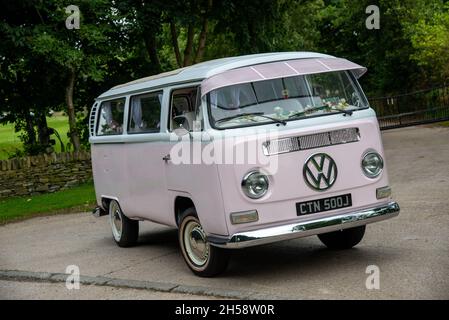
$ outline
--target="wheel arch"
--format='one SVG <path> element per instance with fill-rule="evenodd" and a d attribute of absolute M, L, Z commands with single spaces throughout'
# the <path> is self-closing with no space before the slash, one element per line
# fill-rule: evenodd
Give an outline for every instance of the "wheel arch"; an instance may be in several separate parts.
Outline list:
<path fill-rule="evenodd" d="M 183 212 L 187 209 L 192 207 L 195 208 L 195 205 L 193 201 L 190 197 L 186 196 L 183 196 L 177 195 L 174 201 L 174 216 L 176 223 L 176 224 L 179 228 L 180 223 L 179 219 L 180 219 L 182 212 Z"/>
<path fill-rule="evenodd" d="M 116 200 L 119 205 L 121 209 L 120 201 L 117 197 L 102 195 L 101 198 L 101 205 L 105 212 L 109 212 L 109 206 L 112 200 Z"/>

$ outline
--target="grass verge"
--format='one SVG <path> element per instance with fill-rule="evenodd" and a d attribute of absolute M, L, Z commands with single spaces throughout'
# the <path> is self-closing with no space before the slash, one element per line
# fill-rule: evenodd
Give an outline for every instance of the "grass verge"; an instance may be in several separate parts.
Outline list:
<path fill-rule="evenodd" d="M 0 225 L 15 221 L 18 221 L 37 216 L 84 211 L 90 211 L 95 204 L 95 195 L 93 183 L 87 183 L 70 189 L 53 193 L 23 197 L 15 197 L 0 200 Z"/>
<path fill-rule="evenodd" d="M 445 121 L 443 122 L 436 123 L 440 126 L 449 127 L 449 121 Z"/>
<path fill-rule="evenodd" d="M 22 143 L 19 138 L 20 133 L 16 133 L 14 130 L 14 124 L 0 125 L 0 159 L 6 159 L 18 149 L 23 149 Z M 57 130 L 60 135 L 62 140 L 65 145 L 68 141 L 67 133 L 69 128 L 68 125 L 68 117 L 61 115 L 55 115 L 51 117 L 47 117 L 48 126 L 53 128 Z M 58 139 L 52 134 L 51 138 L 56 140 L 56 144 L 54 146 L 56 153 L 61 151 L 60 143 Z"/>

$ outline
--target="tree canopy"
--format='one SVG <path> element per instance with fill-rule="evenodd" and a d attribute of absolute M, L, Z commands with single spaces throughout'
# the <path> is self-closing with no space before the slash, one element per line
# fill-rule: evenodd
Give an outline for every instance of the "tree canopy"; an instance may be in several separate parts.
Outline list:
<path fill-rule="evenodd" d="M 23 139 L 26 153 L 37 153 L 51 150 L 51 128 L 47 127 L 46 118 L 50 110 L 64 110 L 69 118 L 71 147 L 75 150 L 82 148 L 87 139 L 86 112 L 96 96 L 111 86 L 138 78 L 216 58 L 262 52 L 285 51 L 317 51 L 347 58 L 369 68 L 369 72 L 362 82 L 368 96 L 396 94 L 445 82 L 449 76 L 449 2 L 444 0 L 247 0 L 185 0 L 175 1 L 153 0 L 80 0 L 76 3 L 80 11 L 80 29 L 67 29 L 65 23 L 69 15 L 65 8 L 72 3 L 65 0 L 22 0 L 18 1 L 3 1 L 0 16 L 0 123 L 13 122 L 18 131 L 23 130 Z M 365 9 L 374 3 L 380 10 L 380 29 L 367 29 L 365 23 L 368 16 Z"/>

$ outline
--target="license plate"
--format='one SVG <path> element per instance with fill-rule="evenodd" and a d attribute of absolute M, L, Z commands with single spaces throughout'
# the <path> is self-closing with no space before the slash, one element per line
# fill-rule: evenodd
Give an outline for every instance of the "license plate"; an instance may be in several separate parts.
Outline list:
<path fill-rule="evenodd" d="M 297 216 L 317 213 L 322 212 L 344 208 L 352 206 L 352 198 L 350 193 L 342 195 L 314 200 L 303 202 L 296 203 Z"/>

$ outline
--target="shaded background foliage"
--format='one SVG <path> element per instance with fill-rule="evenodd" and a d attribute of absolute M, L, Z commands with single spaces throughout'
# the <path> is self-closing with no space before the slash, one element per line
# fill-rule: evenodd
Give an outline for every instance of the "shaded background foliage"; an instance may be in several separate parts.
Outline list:
<path fill-rule="evenodd" d="M 64 110 L 69 117 L 71 148 L 77 150 L 87 146 L 87 110 L 96 96 L 114 85 L 138 78 L 216 58 L 262 52 L 287 51 L 317 51 L 347 58 L 368 67 L 369 72 L 361 81 L 368 96 L 384 96 L 412 91 L 445 82 L 449 76 L 449 2 L 445 0 L 248 0 L 190 0 L 170 1 L 164 0 L 24 0 L 14 1 L 0 0 L 0 121 L 14 124 L 17 131 L 21 130 L 25 153 L 32 154 L 51 151 L 52 128 L 48 128 L 46 117 L 50 111 Z M 65 8 L 69 5 L 77 5 L 81 12 L 81 29 L 69 30 L 64 26 L 67 15 Z M 365 25 L 367 5 L 379 5 L 381 15 L 380 30 L 368 30 Z"/>

